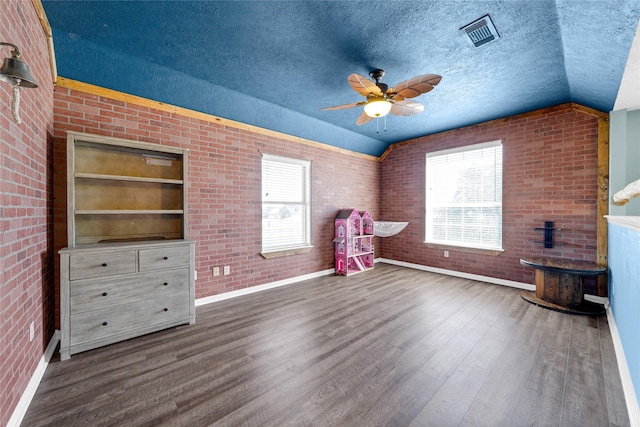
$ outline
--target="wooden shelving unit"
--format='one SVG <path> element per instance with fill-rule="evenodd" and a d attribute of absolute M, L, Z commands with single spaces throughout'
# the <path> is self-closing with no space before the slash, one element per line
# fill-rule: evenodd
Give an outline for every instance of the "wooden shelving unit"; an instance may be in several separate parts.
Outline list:
<path fill-rule="evenodd" d="M 119 139 L 82 134 L 70 133 L 68 141 L 68 218 L 68 241 L 70 246 L 95 243 L 140 240 L 162 240 L 185 239 L 187 226 L 185 211 L 186 177 L 185 169 L 187 155 L 185 150 Z"/>
<path fill-rule="evenodd" d="M 61 250 L 61 359 L 65 360 L 72 354 L 176 325 L 195 322 L 194 294 L 194 242 L 187 239 L 187 150 L 177 148 L 73 132 L 68 132 L 67 159 L 68 247 Z"/>

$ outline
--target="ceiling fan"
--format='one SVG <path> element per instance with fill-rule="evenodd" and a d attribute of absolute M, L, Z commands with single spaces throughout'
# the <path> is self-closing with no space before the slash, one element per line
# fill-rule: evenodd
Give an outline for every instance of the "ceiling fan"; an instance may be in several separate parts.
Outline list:
<path fill-rule="evenodd" d="M 351 74 L 348 78 L 348 82 L 352 89 L 366 97 L 366 101 L 359 102 L 324 108 L 322 110 L 335 110 L 346 109 L 364 105 L 364 110 L 355 123 L 361 125 L 366 123 L 372 119 L 385 116 L 389 113 L 401 116 L 409 116 L 423 113 L 424 107 L 420 102 L 408 100 L 430 91 L 441 81 L 442 77 L 434 74 L 420 75 L 402 82 L 391 88 L 379 81 L 384 75 L 384 70 L 376 69 L 369 73 L 370 78 L 375 79 L 375 83 L 358 74 Z"/>

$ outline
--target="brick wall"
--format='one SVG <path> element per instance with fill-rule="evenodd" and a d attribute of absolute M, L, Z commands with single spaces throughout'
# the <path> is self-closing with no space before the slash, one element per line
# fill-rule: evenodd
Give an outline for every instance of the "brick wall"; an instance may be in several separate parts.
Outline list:
<path fill-rule="evenodd" d="M 8 83 L 0 82 L 0 259 L 0 361 L 0 425 L 6 425 L 15 409 L 54 332 L 53 254 L 51 155 L 53 115 L 53 87 L 46 38 L 31 1 L 8 0 L 3 2 L 0 17 L 0 40 L 17 45 L 25 61 L 29 66 L 40 87 L 21 90 L 21 112 L 22 124 L 15 124 L 10 109 L 12 89 Z M 0 47 L 0 60 L 10 56 L 10 47 Z M 30 326 L 33 322 L 34 338 L 30 341 Z"/>
<path fill-rule="evenodd" d="M 378 180 L 380 163 L 377 159 L 324 148 L 318 144 L 304 144 L 250 131 L 128 103 L 58 86 L 55 90 L 54 182 L 55 186 L 55 250 L 66 245 L 66 131 L 70 130 L 189 148 L 188 237 L 196 241 L 197 298 L 213 295 L 333 268 L 333 219 L 338 209 L 349 207 L 367 210 L 376 218 L 379 212 Z M 266 260 L 260 256 L 261 242 L 261 152 L 312 161 L 312 243 L 314 247 L 310 253 Z M 231 275 L 213 277 L 212 266 L 231 266 Z"/>
<path fill-rule="evenodd" d="M 381 164 L 381 210 L 385 220 L 411 222 L 401 234 L 381 240 L 381 257 L 435 267 L 533 284 L 533 271 L 520 265 L 519 258 L 537 255 L 592 260 L 596 259 L 597 118 L 572 109 L 569 105 L 463 128 L 396 144 Z M 425 175 L 425 153 L 494 140 L 503 140 L 503 253 L 498 256 L 484 255 L 452 250 L 448 259 L 443 256 L 443 249 L 427 247 L 424 243 Z M 542 244 L 543 234 L 533 228 L 544 226 L 544 221 L 554 221 L 554 226 L 563 229 L 555 235 L 557 244 L 553 249 L 545 249 Z"/>

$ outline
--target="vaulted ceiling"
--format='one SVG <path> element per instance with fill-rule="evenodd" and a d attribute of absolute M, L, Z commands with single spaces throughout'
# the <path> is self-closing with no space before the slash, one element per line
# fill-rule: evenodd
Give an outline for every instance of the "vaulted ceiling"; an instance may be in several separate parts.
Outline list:
<path fill-rule="evenodd" d="M 53 33 L 58 72 L 61 76 L 379 157 L 391 143 L 572 101 L 605 112 L 612 111 L 640 15 L 640 0 L 555 0 L 313 1 L 76 1 L 42 0 Z M 346 80 L 354 72 L 365 76 L 376 67 L 386 71 L 382 81 L 390 86 L 417 75 L 431 73 L 443 76 L 439 86 L 415 99 L 424 104 L 424 113 L 410 117 L 388 116 L 386 122 L 373 120 L 359 127 L 355 123 L 363 107 L 325 112 L 324 107 L 361 101 L 365 98 L 351 89 Z M 475 48 L 460 27 L 489 14 L 500 38 Z"/>

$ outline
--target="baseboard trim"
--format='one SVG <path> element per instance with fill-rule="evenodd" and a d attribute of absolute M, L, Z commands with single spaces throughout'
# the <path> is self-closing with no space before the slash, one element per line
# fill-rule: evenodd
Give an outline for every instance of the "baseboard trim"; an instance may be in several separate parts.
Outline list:
<path fill-rule="evenodd" d="M 46 348 L 45 351 L 38 364 L 12 415 L 8 422 L 7 427 L 19 427 L 35 394 L 53 354 L 60 340 L 60 331 L 56 330 L 53 335 Z"/>
<path fill-rule="evenodd" d="M 535 285 L 502 279 L 492 277 L 473 274 L 445 269 L 427 266 L 401 261 L 392 260 L 383 258 L 379 258 L 375 262 L 381 262 L 420 270 L 458 277 L 472 280 L 485 282 L 505 286 L 531 291 L 535 291 Z"/>
<path fill-rule="evenodd" d="M 593 302 L 599 304 L 604 305 L 605 309 L 609 309 L 610 305 L 610 303 L 608 297 L 602 297 L 593 295 L 585 294 L 584 297 L 585 300 Z"/>
<path fill-rule="evenodd" d="M 608 322 L 620 375 L 627 408 L 631 427 L 640 427 L 640 405 L 637 399 L 630 373 L 615 320 L 611 307 L 608 307 L 606 311 Z"/>
<path fill-rule="evenodd" d="M 266 290 L 291 284 L 314 278 L 330 275 L 335 273 L 334 268 L 325 270 L 278 281 L 237 290 L 207 297 L 199 298 L 195 300 L 195 305 L 196 307 L 221 301 Z"/>

